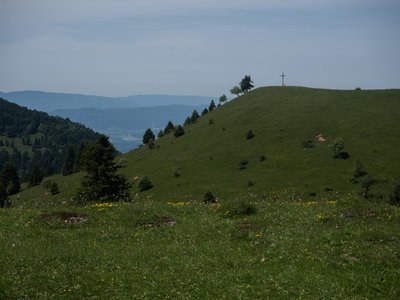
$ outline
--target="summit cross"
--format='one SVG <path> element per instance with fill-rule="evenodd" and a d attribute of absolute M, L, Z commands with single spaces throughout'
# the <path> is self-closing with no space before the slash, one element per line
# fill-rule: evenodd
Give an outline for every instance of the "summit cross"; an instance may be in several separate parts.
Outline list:
<path fill-rule="evenodd" d="M 284 81 L 284 77 L 288 76 L 285 74 L 284 73 L 284 72 L 279 76 L 282 77 L 282 86 L 285 86 Z"/>

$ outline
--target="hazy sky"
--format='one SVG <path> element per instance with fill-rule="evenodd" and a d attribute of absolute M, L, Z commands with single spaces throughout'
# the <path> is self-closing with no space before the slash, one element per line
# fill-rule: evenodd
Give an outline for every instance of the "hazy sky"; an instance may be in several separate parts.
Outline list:
<path fill-rule="evenodd" d="M 288 74 L 286 81 L 288 85 L 349 89 L 359 86 L 363 88 L 400 88 L 400 0 L 129 0 L 0 0 L 0 91 L 27 90 L 40 90 L 114 96 L 137 94 L 181 94 L 218 96 L 229 91 L 246 74 L 251 75 L 256 86 L 279 85 L 282 70 Z"/>

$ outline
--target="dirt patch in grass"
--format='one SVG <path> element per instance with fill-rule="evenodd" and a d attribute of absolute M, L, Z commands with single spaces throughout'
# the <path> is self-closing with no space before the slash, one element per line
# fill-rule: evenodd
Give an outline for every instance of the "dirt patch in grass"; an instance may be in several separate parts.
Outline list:
<path fill-rule="evenodd" d="M 88 219 L 87 215 L 75 212 L 58 211 L 60 212 L 55 212 L 47 214 L 44 214 L 40 215 L 40 220 L 47 224 L 60 223 L 70 224 L 73 225 L 77 224 L 81 224 L 87 221 Z"/>
<path fill-rule="evenodd" d="M 139 220 L 135 223 L 136 227 L 158 227 L 163 225 L 168 226 L 174 226 L 178 223 L 177 222 L 173 217 L 162 215 L 156 214 L 151 217 L 143 220 Z"/>

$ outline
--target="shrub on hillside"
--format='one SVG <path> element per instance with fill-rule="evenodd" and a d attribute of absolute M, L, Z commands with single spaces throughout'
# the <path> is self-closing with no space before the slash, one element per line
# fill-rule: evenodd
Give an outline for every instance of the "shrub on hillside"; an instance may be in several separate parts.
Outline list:
<path fill-rule="evenodd" d="M 246 134 L 246 139 L 252 139 L 255 135 L 252 130 L 248 130 Z"/>
<path fill-rule="evenodd" d="M 246 169 L 249 162 L 248 160 L 241 160 L 238 165 L 239 165 L 239 169 L 241 170 Z"/>
<path fill-rule="evenodd" d="M 256 206 L 252 203 L 244 200 L 238 200 L 230 202 L 229 202 L 222 205 L 221 210 L 222 213 L 226 216 L 231 217 L 235 217 L 248 216 L 256 214 L 257 210 Z"/>
<path fill-rule="evenodd" d="M 212 194 L 213 193 L 209 191 L 204 195 L 203 202 L 206 204 L 216 203 L 217 201 L 216 197 Z"/>
<path fill-rule="evenodd" d="M 266 156 L 265 155 L 261 155 L 259 159 L 260 162 L 262 162 L 266 160 Z"/>
<path fill-rule="evenodd" d="M 390 203 L 396 205 L 400 205 L 400 182 L 398 182 L 394 187 L 393 193 L 390 197 Z"/>
<path fill-rule="evenodd" d="M 52 180 L 48 179 L 42 183 L 42 187 L 48 191 L 53 195 L 60 193 L 59 188 L 56 182 Z"/>
<path fill-rule="evenodd" d="M 304 140 L 302 144 L 303 148 L 307 149 L 311 149 L 315 147 L 315 144 L 313 140 L 308 138 L 309 139 Z"/>
<path fill-rule="evenodd" d="M 152 188 L 153 186 L 153 185 L 150 180 L 146 175 L 145 177 L 143 177 L 140 181 L 138 185 L 140 192 L 148 190 Z"/>

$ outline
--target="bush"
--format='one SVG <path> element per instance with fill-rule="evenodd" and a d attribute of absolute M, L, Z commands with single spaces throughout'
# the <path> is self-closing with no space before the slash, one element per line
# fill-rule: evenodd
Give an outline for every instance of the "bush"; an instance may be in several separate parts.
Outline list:
<path fill-rule="evenodd" d="M 400 182 L 394 186 L 393 194 L 390 197 L 390 203 L 396 205 L 400 205 Z"/>
<path fill-rule="evenodd" d="M 55 181 L 51 180 L 47 179 L 49 180 L 45 180 L 42 184 L 42 187 L 48 191 L 53 195 L 58 194 L 60 192 L 57 183 Z"/>
<path fill-rule="evenodd" d="M 241 160 L 238 165 L 239 165 L 239 169 L 241 170 L 246 169 L 249 162 L 248 160 Z"/>
<path fill-rule="evenodd" d="M 143 177 L 140 181 L 138 185 L 140 192 L 148 190 L 152 188 L 153 186 L 153 185 L 147 176 Z"/>
<path fill-rule="evenodd" d="M 246 139 L 251 139 L 256 135 L 251 131 L 253 130 L 248 130 L 246 134 Z"/>
<path fill-rule="evenodd" d="M 259 159 L 260 162 L 262 162 L 266 160 L 266 156 L 265 155 L 261 155 Z"/>
<path fill-rule="evenodd" d="M 239 216 L 247 216 L 254 215 L 257 211 L 257 210 L 256 206 L 252 203 L 248 202 L 244 200 L 238 200 L 240 201 L 235 201 L 228 203 L 224 204 L 222 207 L 222 212 L 223 212 L 225 216 L 232 217 Z"/>
<path fill-rule="evenodd" d="M 353 173 L 354 178 L 359 178 L 364 176 L 368 174 L 368 173 L 363 166 L 359 160 L 356 161 L 356 165 L 355 169 L 354 174 Z"/>
<path fill-rule="evenodd" d="M 302 144 L 303 146 L 303 148 L 308 149 L 314 148 L 315 146 L 315 144 L 313 140 L 311 139 L 307 139 L 305 140 L 304 140 Z"/>
<path fill-rule="evenodd" d="M 213 193 L 209 191 L 205 193 L 203 200 L 204 203 L 207 204 L 216 203 L 217 201 L 216 197 L 212 194 Z"/>
<path fill-rule="evenodd" d="M 178 177 L 180 176 L 180 173 L 178 169 L 175 169 L 173 173 L 173 177 L 177 178 Z"/>
<path fill-rule="evenodd" d="M 361 181 L 361 191 L 360 193 L 363 198 L 367 199 L 372 198 L 373 195 L 370 194 L 370 188 L 374 183 L 375 185 L 376 181 L 372 176 L 368 175 Z"/>

